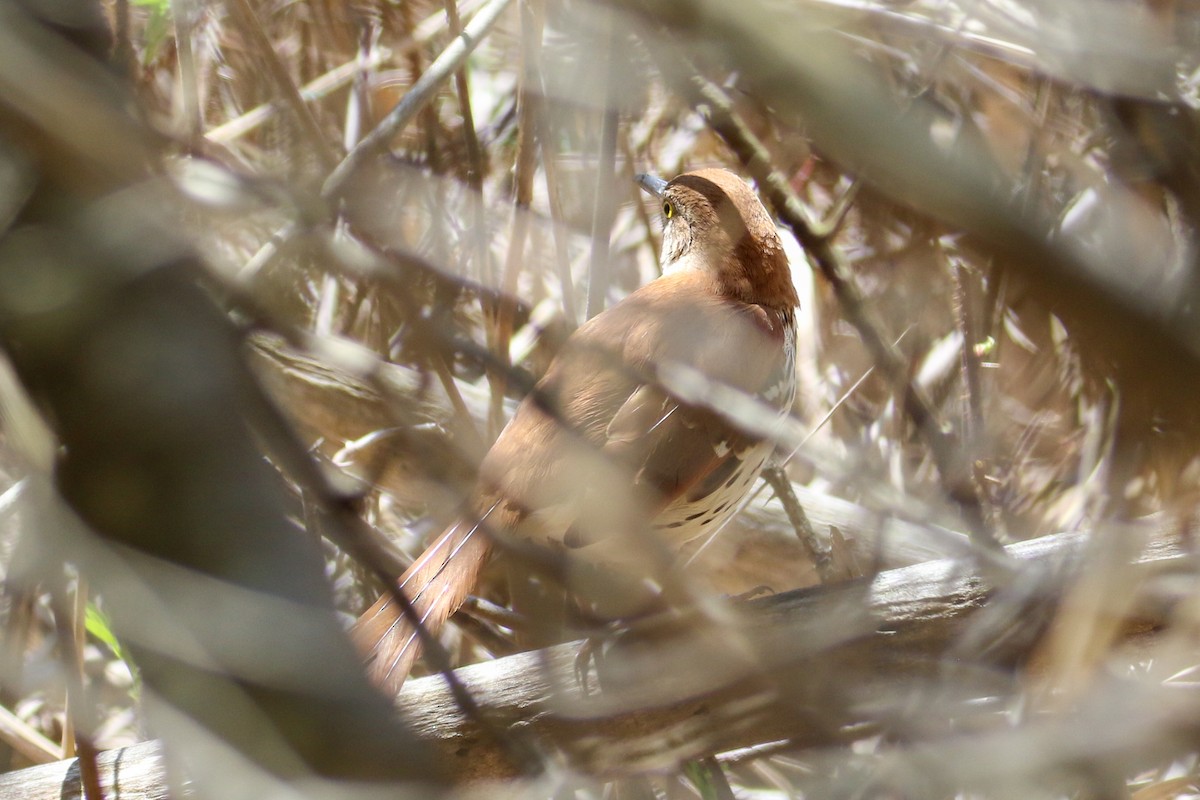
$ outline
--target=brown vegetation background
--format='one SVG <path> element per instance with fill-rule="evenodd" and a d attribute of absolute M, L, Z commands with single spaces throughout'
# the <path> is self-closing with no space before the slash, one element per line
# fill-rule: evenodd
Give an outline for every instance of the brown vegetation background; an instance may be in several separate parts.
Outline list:
<path fill-rule="evenodd" d="M 870 594 L 897 568 L 952 557 L 945 580 L 976 576 L 984 590 L 947 634 L 917 639 L 918 670 L 877 661 L 873 686 L 845 686 L 820 669 L 847 642 L 895 632 L 841 605 L 818 606 L 823 631 L 798 661 L 756 664 L 786 724 L 733 751 L 699 735 L 673 750 L 668 734 L 600 770 L 549 733 L 490 728 L 527 757 L 513 793 L 560 797 L 1182 797 L 1200 794 L 1196 719 L 1169 709 L 1195 709 L 1197 587 L 1192 523 L 1197 498 L 1200 178 L 1198 6 L 1184 1 L 721 2 L 717 0 L 473 0 L 434 2 L 114 0 L 101 7 L 4 2 L 0 54 L 0 336 L 9 360 L 1 376 L 0 512 L 4 575 L 3 754 L 11 768 L 159 736 L 198 795 L 224 796 L 234 780 L 330 796 L 362 781 L 419 781 L 430 792 L 447 777 L 361 681 L 334 621 L 348 624 L 449 516 L 504 417 L 578 323 L 658 275 L 659 212 L 631 178 L 722 164 L 752 179 L 780 219 L 800 297 L 799 399 L 778 445 L 814 534 L 806 541 L 766 482 L 730 527 L 683 553 L 699 595 L 716 602 L 764 587 L 779 593 L 827 583 Z M 443 640 L 442 667 L 475 663 L 588 632 L 547 630 L 545 597 L 509 612 L 517 582 L 498 568 Z M 1003 560 L 986 545 L 1080 532 L 1048 559 Z M 738 642 L 749 621 L 724 611 L 708 618 L 712 635 Z M 1169 564 L 1151 574 L 1135 566 L 1150 541 L 1175 547 Z M 622 714 L 662 708 L 669 701 L 649 691 Z M 302 619 L 288 602 L 330 622 L 288 634 Z M 82 57 L 62 32 L 116 67 Z M 916 631 L 939 621 L 900 615 Z"/>

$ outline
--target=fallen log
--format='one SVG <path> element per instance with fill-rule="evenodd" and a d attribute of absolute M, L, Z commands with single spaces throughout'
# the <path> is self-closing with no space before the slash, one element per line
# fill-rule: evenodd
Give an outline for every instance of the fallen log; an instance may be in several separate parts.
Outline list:
<path fill-rule="evenodd" d="M 772 596 L 722 619 L 719 609 L 699 623 L 650 625 L 616 641 L 601 657 L 597 677 L 584 686 L 576 672 L 579 642 L 465 667 L 455 671 L 487 718 L 487 726 L 457 708 L 441 675 L 410 680 L 396 700 L 412 727 L 435 744 L 463 781 L 516 776 L 503 745 L 488 730 L 531 738 L 540 750 L 582 772 L 605 776 L 662 768 L 683 760 L 784 739 L 803 745 L 833 745 L 878 723 L 886 697 L 911 697 L 930 683 L 933 666 L 943 694 L 949 684 L 965 699 L 1013 690 L 1011 665 L 1029 654 L 1075 568 L 1080 565 L 1086 536 L 1060 533 L 1009 547 L 1033 590 L 1009 601 L 1016 626 L 1026 635 L 988 638 L 1007 642 L 972 661 L 962 645 L 968 632 L 979 639 L 979 613 L 995 595 L 963 561 L 939 560 L 884 572 L 869 580 Z M 158 749 L 151 742 L 101 757 L 102 778 L 123 798 L 161 797 L 154 783 Z M 31 800 L 77 796 L 77 778 L 71 779 L 73 760 L 0 775 L 0 796 Z M 1169 532 L 1158 530 L 1150 537 L 1134 563 L 1142 576 L 1188 574 L 1192 558 Z M 1126 635 L 1144 638 L 1164 612 L 1161 606 L 1142 609 L 1138 623 L 1126 626 Z"/>

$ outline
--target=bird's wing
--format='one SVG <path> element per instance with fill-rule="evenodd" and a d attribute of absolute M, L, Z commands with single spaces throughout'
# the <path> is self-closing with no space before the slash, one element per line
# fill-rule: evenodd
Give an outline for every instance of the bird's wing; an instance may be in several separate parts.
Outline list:
<path fill-rule="evenodd" d="M 608 327 L 623 326 L 627 329 L 620 361 L 636 371 L 638 380 L 611 418 L 600 446 L 607 454 L 635 467 L 635 482 L 653 489 L 659 497 L 660 508 L 682 497 L 700 497 L 709 492 L 712 482 L 724 480 L 731 467 L 758 439 L 735 426 L 717 405 L 688 402 L 672 393 L 673 387 L 656 381 L 672 367 L 682 367 L 706 385 L 700 387 L 700 395 L 713 388 L 730 389 L 749 396 L 763 397 L 789 365 L 785 354 L 783 321 L 772 319 L 770 311 L 757 306 L 731 304 L 708 292 L 701 275 L 684 274 L 672 281 L 653 282 L 623 304 L 623 319 L 606 320 Z"/>
<path fill-rule="evenodd" d="M 646 516 L 653 517 L 673 502 L 701 498 L 727 479 L 757 438 L 735 427 L 719 409 L 684 400 L 657 380 L 661 368 L 673 364 L 690 370 L 708 384 L 762 397 L 790 361 L 784 357 L 782 320 L 773 320 L 768 309 L 725 302 L 693 275 L 652 282 L 578 331 L 540 384 L 541 403 L 525 402 L 511 425 L 524 433 L 509 446 L 503 435 L 489 458 L 501 495 L 526 498 L 528 508 L 573 508 L 602 520 L 582 542 L 591 543 L 607 529 L 622 526 L 611 506 L 632 505 L 620 498 L 631 486 Z M 527 444 L 554 439 L 558 459 L 549 461 Z M 602 477 L 610 464 L 624 470 L 619 477 Z M 560 536 L 571 536 L 570 524 L 561 524 Z M 526 435 L 535 426 L 543 432 L 537 438 Z"/>

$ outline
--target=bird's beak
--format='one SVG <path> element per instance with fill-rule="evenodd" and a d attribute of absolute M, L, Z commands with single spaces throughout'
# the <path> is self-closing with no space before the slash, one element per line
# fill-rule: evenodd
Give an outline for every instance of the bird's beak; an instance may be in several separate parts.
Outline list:
<path fill-rule="evenodd" d="M 664 191 L 667 186 L 668 182 L 656 176 L 645 173 L 640 173 L 635 176 L 635 181 L 643 190 L 656 197 L 661 197 Z"/>

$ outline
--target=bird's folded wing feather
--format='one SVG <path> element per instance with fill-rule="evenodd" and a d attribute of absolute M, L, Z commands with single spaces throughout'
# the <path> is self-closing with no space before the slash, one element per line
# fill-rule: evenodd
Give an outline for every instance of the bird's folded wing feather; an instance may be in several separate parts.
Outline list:
<path fill-rule="evenodd" d="M 654 490 L 660 509 L 722 471 L 754 438 L 736 428 L 716 409 L 682 403 L 654 380 L 661 366 L 674 363 L 694 369 L 712 383 L 758 397 L 771 385 L 784 365 L 781 323 L 771 318 L 769 311 L 756 306 L 731 304 L 706 289 L 702 275 L 685 273 L 653 282 L 580 330 L 542 385 L 558 404 L 566 424 L 607 456 L 632 468 L 635 484 Z M 617 352 L 599 350 L 599 342 L 621 343 Z M 578 397 L 587 397 L 589 402 L 575 404 Z"/>

